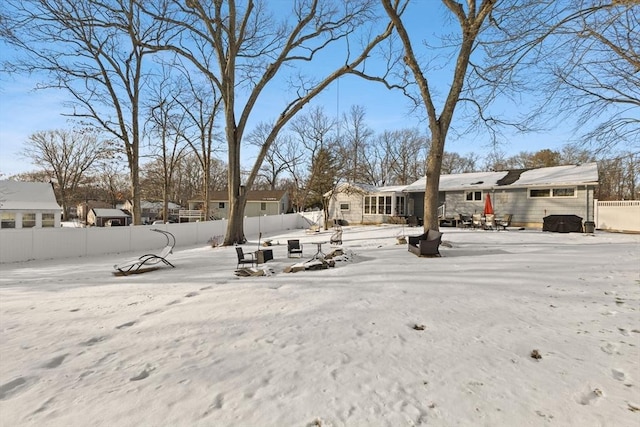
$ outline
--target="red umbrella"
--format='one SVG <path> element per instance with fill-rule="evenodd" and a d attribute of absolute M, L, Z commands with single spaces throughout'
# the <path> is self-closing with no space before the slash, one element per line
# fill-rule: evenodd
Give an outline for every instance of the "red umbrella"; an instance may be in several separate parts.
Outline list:
<path fill-rule="evenodd" d="M 484 210 L 484 215 L 493 214 L 494 214 L 494 212 L 491 200 L 490 195 L 488 192 L 486 195 Z"/>

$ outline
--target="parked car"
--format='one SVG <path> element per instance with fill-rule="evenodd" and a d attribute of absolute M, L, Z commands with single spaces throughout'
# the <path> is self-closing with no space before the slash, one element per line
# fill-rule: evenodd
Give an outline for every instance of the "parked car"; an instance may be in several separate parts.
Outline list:
<path fill-rule="evenodd" d="M 175 223 L 175 221 L 171 220 L 164 222 L 166 221 L 160 220 L 157 220 L 153 221 L 152 225 L 164 224 Z"/>

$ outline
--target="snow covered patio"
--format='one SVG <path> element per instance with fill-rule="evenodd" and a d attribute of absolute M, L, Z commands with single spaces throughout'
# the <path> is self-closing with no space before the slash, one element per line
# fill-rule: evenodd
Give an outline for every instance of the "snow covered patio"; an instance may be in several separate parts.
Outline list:
<path fill-rule="evenodd" d="M 388 225 L 367 227 L 344 227 L 343 246 L 348 259 L 327 270 L 282 273 L 283 268 L 299 261 L 287 258 L 286 239 L 301 239 L 306 260 L 316 252 L 314 242 L 329 241 L 330 231 L 310 235 L 299 229 L 262 237 L 273 241 L 274 260 L 260 266 L 272 269 L 276 274 L 258 277 L 235 277 L 236 253 L 233 247 L 215 248 L 204 246 L 177 250 L 168 258 L 176 267 L 125 277 L 112 276 L 113 265 L 138 253 L 0 265 L 0 425 L 7 426 L 392 426 L 430 425 L 441 426 L 589 425 L 634 426 L 640 424 L 640 235 L 559 233 L 532 231 L 489 232 L 443 228 L 442 258 L 417 258 L 395 242 L 403 226 Z M 258 249 L 256 235 L 244 252 Z M 422 230 L 406 228 L 405 233 L 419 234 Z M 542 358 L 531 357 L 535 349 Z"/>

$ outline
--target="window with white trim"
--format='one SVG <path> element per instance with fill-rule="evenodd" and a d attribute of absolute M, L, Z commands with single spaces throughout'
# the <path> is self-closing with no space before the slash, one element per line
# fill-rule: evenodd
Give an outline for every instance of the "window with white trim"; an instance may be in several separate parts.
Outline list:
<path fill-rule="evenodd" d="M 16 213 L 4 212 L 1 214 L 0 221 L 0 228 L 15 228 L 16 224 Z"/>
<path fill-rule="evenodd" d="M 350 203 L 345 202 L 341 202 L 340 205 L 340 210 L 343 211 L 349 211 L 350 209 Z"/>
<path fill-rule="evenodd" d="M 42 227 L 45 228 L 54 227 L 55 225 L 55 215 L 52 213 L 43 213 L 42 216 Z"/>
<path fill-rule="evenodd" d="M 364 203 L 364 214 L 384 214 L 391 215 L 392 211 L 392 196 L 365 196 Z"/>
<path fill-rule="evenodd" d="M 22 227 L 25 228 L 31 228 L 35 227 L 36 223 L 36 214 L 34 213 L 23 213 L 22 218 Z"/>
<path fill-rule="evenodd" d="M 482 201 L 482 191 L 469 191 L 465 192 L 465 200 L 468 201 Z"/>
<path fill-rule="evenodd" d="M 543 188 L 529 189 L 529 198 L 557 198 L 572 197 L 576 197 L 576 187 L 563 187 L 561 188 Z"/>

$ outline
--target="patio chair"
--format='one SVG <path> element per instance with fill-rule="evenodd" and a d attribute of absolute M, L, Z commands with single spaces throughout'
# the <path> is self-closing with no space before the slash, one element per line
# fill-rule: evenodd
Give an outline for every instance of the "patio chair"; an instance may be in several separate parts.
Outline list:
<path fill-rule="evenodd" d="M 294 240 L 293 239 L 287 241 L 287 249 L 289 259 L 290 257 L 291 259 L 292 255 L 297 255 L 301 258 L 303 254 L 303 246 L 298 239 Z"/>
<path fill-rule="evenodd" d="M 166 259 L 169 254 L 171 254 L 175 245 L 175 238 L 172 233 L 163 230 L 155 229 L 150 230 L 156 232 L 163 234 L 166 239 L 166 244 L 159 254 L 146 254 L 141 256 L 137 259 L 114 265 L 114 269 L 117 270 L 114 274 L 121 275 L 137 274 L 157 269 L 159 267 L 154 264 L 163 263 L 175 269 L 173 264 Z"/>
<path fill-rule="evenodd" d="M 460 223 L 462 228 L 470 228 L 473 226 L 472 217 L 468 215 L 461 215 L 461 219 Z"/>
<path fill-rule="evenodd" d="M 238 246 L 236 246 L 237 258 L 237 267 L 235 268 L 239 268 L 241 264 L 242 265 L 248 264 L 257 266 L 257 260 L 254 255 L 254 253 L 249 253 L 245 254 L 243 251 L 242 247 Z"/>
<path fill-rule="evenodd" d="M 475 229 L 479 228 L 483 228 L 482 214 L 473 214 L 472 217 L 472 227 Z"/>
<path fill-rule="evenodd" d="M 408 236 L 408 251 L 420 257 L 427 256 L 441 256 L 439 249 L 443 233 L 430 229 L 424 234 L 417 236 Z"/>
<path fill-rule="evenodd" d="M 415 227 L 418 226 L 418 220 L 416 216 L 412 215 L 407 218 L 407 225 L 411 227 Z"/>
<path fill-rule="evenodd" d="M 502 227 L 503 231 L 507 231 L 507 227 L 509 227 L 511 223 L 512 218 L 512 214 L 504 214 L 502 218 L 497 221 L 497 226 Z"/>
<path fill-rule="evenodd" d="M 485 215 L 484 229 L 486 230 L 490 229 L 491 230 L 496 229 L 496 225 L 495 216 L 494 214 L 489 214 Z"/>

